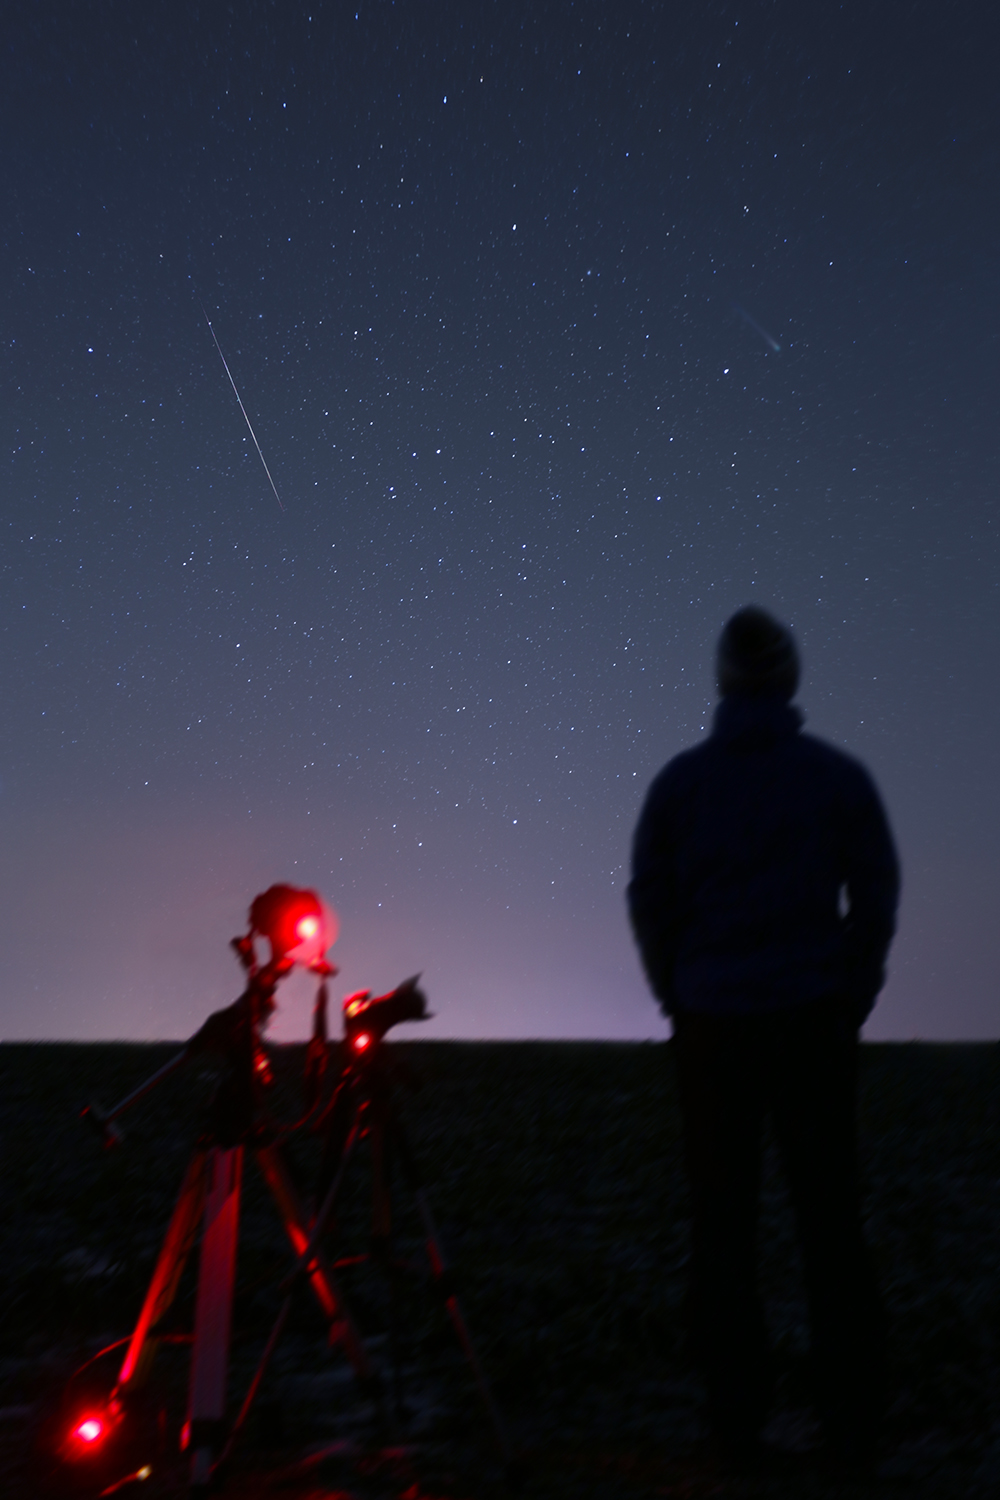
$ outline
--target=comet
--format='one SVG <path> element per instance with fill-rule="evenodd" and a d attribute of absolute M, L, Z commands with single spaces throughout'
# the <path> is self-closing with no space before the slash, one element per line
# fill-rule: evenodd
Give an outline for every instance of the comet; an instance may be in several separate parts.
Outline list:
<path fill-rule="evenodd" d="M 767 344 L 773 353 L 781 352 L 781 345 L 741 306 L 733 301 L 732 307 L 742 320 L 750 326 Z"/>
<path fill-rule="evenodd" d="M 243 415 L 278 505 L 282 512 L 286 510 L 281 500 L 253 428 L 226 360 L 206 310 L 202 304 L 202 310 L 235 395 L 240 409 Z"/>

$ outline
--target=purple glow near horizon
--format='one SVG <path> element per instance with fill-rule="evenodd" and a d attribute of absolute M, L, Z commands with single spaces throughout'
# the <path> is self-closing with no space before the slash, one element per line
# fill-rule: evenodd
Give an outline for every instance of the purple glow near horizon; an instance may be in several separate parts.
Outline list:
<path fill-rule="evenodd" d="M 728 5 L 467 7 L 325 9 L 250 3 L 239 15 L 181 4 L 137 27 L 132 7 L 30 13 L 10 42 L 4 99 L 4 385 L 2 874 L 1 1038 L 184 1037 L 241 988 L 229 947 L 255 894 L 278 880 L 316 888 L 340 916 L 335 992 L 386 989 L 419 970 L 436 1019 L 401 1036 L 658 1038 L 668 1034 L 638 970 L 623 910 L 631 829 L 650 777 L 710 725 L 714 639 L 732 609 L 756 599 L 792 623 L 802 646 L 807 727 L 862 757 L 878 778 L 902 851 L 905 899 L 889 985 L 865 1033 L 872 1037 L 995 1038 L 1000 884 L 995 309 L 997 105 L 985 36 L 928 6 L 899 27 L 861 5 L 821 16 L 787 3 L 739 16 Z M 312 988 L 300 975 L 282 989 L 274 1037 L 305 1036 Z"/>

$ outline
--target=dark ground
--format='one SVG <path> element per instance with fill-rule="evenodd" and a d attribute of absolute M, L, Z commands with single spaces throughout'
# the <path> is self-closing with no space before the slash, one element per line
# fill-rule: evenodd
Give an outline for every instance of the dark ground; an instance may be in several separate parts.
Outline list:
<path fill-rule="evenodd" d="M 804 1457 L 787 1478 L 728 1475 L 698 1451 L 697 1384 L 681 1362 L 680 1319 L 688 1231 L 669 1052 L 663 1045 L 402 1043 L 395 1048 L 423 1082 L 403 1103 L 447 1251 L 460 1270 L 463 1306 L 528 1475 L 520 1492 L 528 1500 L 592 1497 L 988 1496 L 1000 1493 L 1000 1048 L 990 1045 L 867 1045 L 863 1050 L 862 1135 L 870 1234 L 892 1320 L 894 1397 L 878 1472 L 865 1480 L 832 1477 Z M 0 1323 L 0 1492 L 9 1500 L 38 1495 L 47 1426 L 74 1369 L 130 1330 L 210 1087 L 203 1064 L 167 1082 L 126 1120 L 126 1144 L 107 1154 L 76 1117 L 88 1097 L 112 1103 L 175 1051 L 170 1045 L 0 1045 L 3 1200 Z M 476 1395 L 446 1325 L 417 1278 L 404 1291 L 403 1380 L 410 1419 L 387 1436 L 377 1433 L 340 1350 L 327 1350 L 308 1301 L 300 1300 L 226 1491 L 232 1495 L 488 1500 L 505 1494 Z M 763 1206 L 762 1278 L 782 1380 L 771 1435 L 794 1451 L 814 1440 L 802 1367 L 807 1335 L 791 1222 L 780 1177 L 769 1159 Z M 247 1172 L 231 1389 L 239 1397 L 277 1306 L 276 1283 L 291 1263 L 277 1220 L 251 1165 Z M 186 1348 L 174 1344 L 159 1354 L 152 1387 L 168 1410 L 168 1434 L 149 1481 L 117 1491 L 154 1500 L 184 1491 L 175 1448 L 177 1406 L 182 1406 Z M 345 1289 L 374 1355 L 385 1355 L 384 1285 L 364 1269 L 344 1274 Z M 337 1253 L 364 1248 L 369 1172 L 362 1152 L 339 1220 Z M 278 1117 L 295 1114 L 302 1050 L 278 1048 Z M 419 1224 L 411 1205 L 401 1202 L 397 1218 L 402 1254 L 420 1262 Z M 293 1165 L 306 1187 L 315 1168 L 315 1145 L 293 1146 Z M 339 1442 L 341 1448 L 302 1474 L 288 1472 L 304 1452 Z M 181 1287 L 177 1327 L 191 1326 L 191 1274 Z M 107 1356 L 84 1376 L 111 1384 L 116 1360 Z"/>

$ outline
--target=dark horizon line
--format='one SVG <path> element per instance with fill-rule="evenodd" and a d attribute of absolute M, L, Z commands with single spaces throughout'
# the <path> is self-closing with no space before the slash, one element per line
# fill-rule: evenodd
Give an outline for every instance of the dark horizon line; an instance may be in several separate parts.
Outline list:
<path fill-rule="evenodd" d="M 391 1038 L 391 1044 L 492 1046 L 507 1045 L 525 1046 L 540 1045 L 622 1047 L 664 1046 L 673 1038 L 531 1037 L 446 1037 L 402 1036 Z M 0 1047 L 158 1047 L 171 1046 L 182 1050 L 188 1038 L 119 1038 L 97 1039 L 63 1038 L 22 1038 L 0 1039 Z M 939 1038 L 915 1036 L 907 1038 L 868 1038 L 861 1036 L 860 1045 L 868 1047 L 910 1047 L 915 1046 L 938 1047 L 1000 1047 L 1000 1037 L 970 1038 L 961 1037 Z M 266 1045 L 277 1048 L 305 1047 L 309 1040 L 308 1036 L 293 1041 L 265 1038 Z M 342 1038 L 331 1038 L 331 1045 L 337 1044 Z"/>

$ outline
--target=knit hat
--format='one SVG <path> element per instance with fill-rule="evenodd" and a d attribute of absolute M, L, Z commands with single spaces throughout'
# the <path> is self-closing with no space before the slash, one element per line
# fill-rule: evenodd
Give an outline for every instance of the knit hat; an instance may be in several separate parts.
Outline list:
<path fill-rule="evenodd" d="M 790 629 L 761 608 L 751 604 L 739 610 L 728 621 L 720 637 L 717 650 L 717 683 L 720 694 L 773 695 L 787 700 L 793 697 L 798 687 L 800 664 L 797 648 Z"/>

